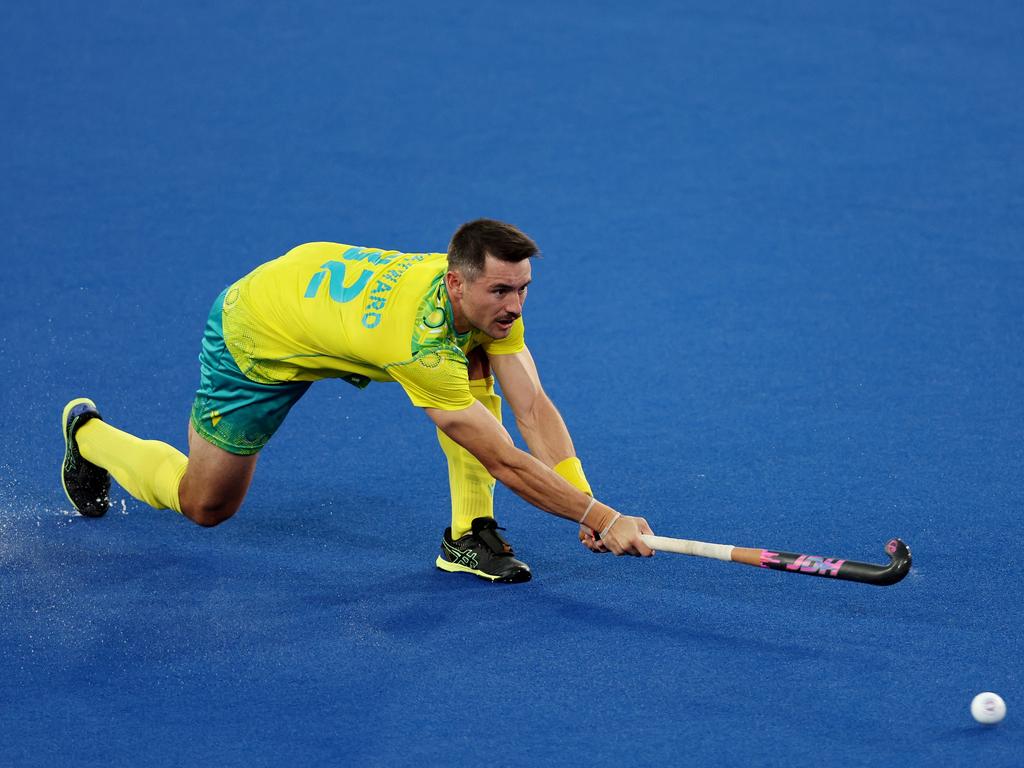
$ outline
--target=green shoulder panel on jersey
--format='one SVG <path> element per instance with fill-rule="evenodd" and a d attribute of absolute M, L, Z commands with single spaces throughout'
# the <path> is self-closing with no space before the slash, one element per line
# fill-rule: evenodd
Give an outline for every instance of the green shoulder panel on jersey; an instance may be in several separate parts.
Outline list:
<path fill-rule="evenodd" d="M 456 331 L 451 303 L 442 273 L 433 280 L 427 293 L 423 296 L 416 313 L 416 319 L 412 331 L 410 345 L 410 353 L 414 356 L 425 350 L 430 350 L 442 347 L 455 347 L 465 354 L 475 345 L 472 331 L 460 334 Z"/>

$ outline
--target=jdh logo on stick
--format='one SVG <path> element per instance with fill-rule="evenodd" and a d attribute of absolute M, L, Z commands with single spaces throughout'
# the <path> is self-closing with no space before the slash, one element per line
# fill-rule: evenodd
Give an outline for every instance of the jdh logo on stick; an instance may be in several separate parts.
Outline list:
<path fill-rule="evenodd" d="M 809 555 L 773 552 L 766 550 L 762 550 L 760 558 L 761 567 L 822 575 L 837 576 L 840 568 L 846 561 L 842 559 L 835 559 Z"/>

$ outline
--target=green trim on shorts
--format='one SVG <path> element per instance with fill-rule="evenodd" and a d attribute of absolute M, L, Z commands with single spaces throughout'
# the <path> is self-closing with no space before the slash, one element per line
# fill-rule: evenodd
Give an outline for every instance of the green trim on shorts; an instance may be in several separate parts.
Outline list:
<path fill-rule="evenodd" d="M 263 448 L 282 423 L 293 405 L 301 398 L 312 382 L 297 382 L 266 384 L 253 381 L 243 374 L 224 342 L 222 321 L 223 305 L 228 288 L 213 302 L 204 332 L 200 356 L 200 385 L 193 402 L 190 420 L 195 431 L 206 441 L 234 455 L 253 455 Z"/>

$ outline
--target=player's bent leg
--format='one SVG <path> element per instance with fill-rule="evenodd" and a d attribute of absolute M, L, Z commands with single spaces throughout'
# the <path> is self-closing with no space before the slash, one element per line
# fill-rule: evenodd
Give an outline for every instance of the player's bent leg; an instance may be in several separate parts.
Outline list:
<path fill-rule="evenodd" d="M 501 535 L 493 514 L 494 479 L 473 455 L 438 430 L 438 439 L 448 461 L 451 497 L 452 525 L 442 534 L 441 553 L 434 562 L 438 568 L 450 572 L 466 572 L 491 581 L 509 583 L 529 581 L 532 575 L 529 566 L 515 558 L 513 549 Z M 468 353 L 469 388 L 474 398 L 482 402 L 501 423 L 501 398 L 495 393 L 486 352 L 479 348 Z"/>
<path fill-rule="evenodd" d="M 233 516 L 240 507 L 248 490 L 259 454 L 235 455 L 203 439 L 190 423 L 189 430 L 190 451 L 187 468 L 178 489 L 182 514 L 197 524 L 207 527 L 218 525 Z"/>
<path fill-rule="evenodd" d="M 451 497 L 451 535 L 454 540 L 460 538 L 472 530 L 473 519 L 493 517 L 493 496 L 496 482 L 475 457 L 441 431 L 437 430 L 438 440 L 447 459 Z M 494 392 L 488 358 L 481 348 L 476 348 L 467 355 L 468 361 L 469 387 L 472 395 L 483 403 L 496 418 L 501 422 L 501 399 Z"/>

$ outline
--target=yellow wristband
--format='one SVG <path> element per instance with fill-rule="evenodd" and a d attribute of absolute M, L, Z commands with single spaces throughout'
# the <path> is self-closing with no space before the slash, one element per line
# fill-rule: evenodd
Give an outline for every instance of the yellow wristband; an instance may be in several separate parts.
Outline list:
<path fill-rule="evenodd" d="M 576 457 L 572 456 L 556 464 L 553 469 L 556 473 L 580 491 L 588 495 L 593 496 L 591 488 L 583 471 L 580 460 Z"/>

